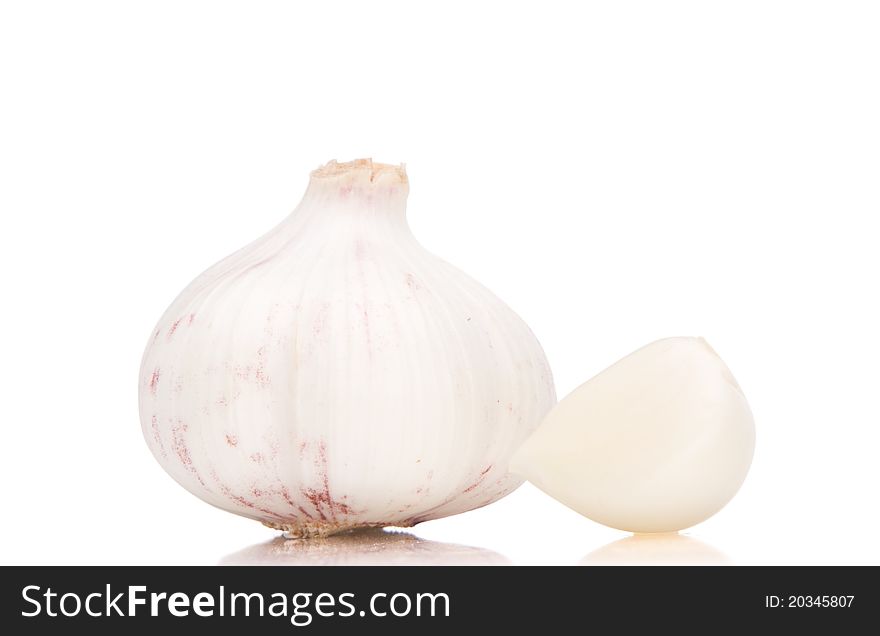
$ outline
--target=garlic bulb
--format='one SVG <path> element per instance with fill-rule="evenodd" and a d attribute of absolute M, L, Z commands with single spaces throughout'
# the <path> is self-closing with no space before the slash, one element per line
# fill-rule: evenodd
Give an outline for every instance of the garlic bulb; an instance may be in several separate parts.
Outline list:
<path fill-rule="evenodd" d="M 556 401 L 551 373 L 541 347 L 525 324 L 493 294 L 452 266 L 425 251 L 412 236 L 404 217 L 409 184 L 403 168 L 361 160 L 343 164 L 332 162 L 313 172 L 306 194 L 297 209 L 271 232 L 208 269 L 178 296 L 151 334 L 140 371 L 140 415 L 146 442 L 163 468 L 182 486 L 210 504 L 300 537 L 368 526 L 406 526 L 483 506 L 508 494 L 522 482 L 506 471 L 509 457 Z"/>
<path fill-rule="evenodd" d="M 649 344 L 612 365 L 564 398 L 514 455 L 509 467 L 555 498 L 593 520 L 618 529 L 642 533 L 672 532 L 695 525 L 719 511 L 735 494 L 746 477 L 753 456 L 755 432 L 753 418 L 743 392 L 722 360 L 702 338 L 669 338 Z"/>

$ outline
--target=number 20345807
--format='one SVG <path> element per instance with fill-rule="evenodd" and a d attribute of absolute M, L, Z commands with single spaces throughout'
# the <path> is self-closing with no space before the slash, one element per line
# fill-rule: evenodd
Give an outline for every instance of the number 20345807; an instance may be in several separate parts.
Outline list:
<path fill-rule="evenodd" d="M 787 595 L 783 596 L 771 595 L 765 595 L 765 607 L 770 608 L 851 608 L 854 600 L 854 595 Z"/>

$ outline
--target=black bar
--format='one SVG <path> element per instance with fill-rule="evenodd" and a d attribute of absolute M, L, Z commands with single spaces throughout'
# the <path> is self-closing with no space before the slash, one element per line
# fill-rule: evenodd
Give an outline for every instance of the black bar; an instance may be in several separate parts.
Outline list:
<path fill-rule="evenodd" d="M 86 629 L 88 634 L 117 634 L 126 627 L 161 628 L 163 634 L 188 633 L 228 626 L 251 627 L 265 633 L 336 633 L 365 629 L 381 629 L 381 633 L 448 633 L 449 629 L 473 630 L 486 624 L 499 629 L 597 633 L 608 625 L 618 633 L 631 633 L 650 625 L 665 631 L 702 633 L 767 627 L 828 629 L 843 634 L 859 626 L 878 625 L 878 569 L 874 567 L 501 567 L 497 568 L 429 567 L 59 567 L 3 567 L 0 589 L 4 633 L 65 633 L 72 629 Z M 90 610 L 106 615 L 108 584 L 111 598 L 124 594 L 114 607 L 127 614 L 130 586 L 146 586 L 136 595 L 146 603 L 134 606 L 135 616 L 120 617 L 112 606 L 110 616 L 90 617 L 85 612 L 86 595 L 93 594 Z M 60 612 L 60 595 L 74 592 L 81 603 L 76 617 L 48 617 L 46 611 Z M 182 593 L 176 609 L 190 614 L 179 618 L 170 613 L 166 597 L 156 600 L 158 616 L 151 616 L 151 593 Z M 251 597 L 251 617 L 244 616 L 243 598 L 236 598 L 236 616 L 229 615 L 232 593 L 262 594 L 264 617 L 258 617 L 260 599 Z M 199 592 L 212 596 L 213 607 L 203 595 L 199 610 L 214 613 L 210 617 L 197 616 L 191 604 Z M 417 594 L 445 594 L 448 598 L 448 617 L 442 595 L 435 597 L 432 617 L 429 598 Z M 74 613 L 78 601 L 72 595 L 65 599 L 65 612 Z M 267 616 L 271 603 L 279 614 L 283 608 L 287 616 Z M 39 605 L 40 615 L 28 618 L 21 614 L 35 612 Z M 297 616 L 298 627 L 290 622 L 295 609 Z M 48 588 L 59 596 L 44 597 Z M 219 616 L 221 596 L 225 616 Z M 374 617 L 373 610 L 388 614 Z"/>

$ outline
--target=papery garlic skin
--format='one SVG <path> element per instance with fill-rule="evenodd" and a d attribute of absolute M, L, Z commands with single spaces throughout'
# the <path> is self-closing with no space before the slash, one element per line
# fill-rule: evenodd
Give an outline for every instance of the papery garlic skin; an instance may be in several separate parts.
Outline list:
<path fill-rule="evenodd" d="M 630 354 L 573 391 L 556 406 L 512 458 L 509 468 L 558 500 L 596 522 L 635 533 L 673 532 L 695 525 L 716 513 L 735 495 L 747 475 L 754 451 L 755 433 L 753 417 L 743 392 L 724 363 L 703 338 L 681 338 L 659 340 Z"/>
<path fill-rule="evenodd" d="M 361 160 L 345 164 L 331 163 L 314 172 L 304 198 L 295 211 L 271 232 L 208 269 L 185 289 L 158 322 L 144 354 L 140 377 L 140 415 L 145 439 L 162 467 L 186 489 L 213 505 L 299 536 L 330 533 L 362 526 L 405 526 L 474 509 L 504 497 L 522 482 L 507 472 L 508 458 L 556 402 L 552 376 L 542 349 L 526 325 L 493 294 L 452 266 L 425 251 L 412 236 L 404 216 L 409 185 L 403 168 Z"/>

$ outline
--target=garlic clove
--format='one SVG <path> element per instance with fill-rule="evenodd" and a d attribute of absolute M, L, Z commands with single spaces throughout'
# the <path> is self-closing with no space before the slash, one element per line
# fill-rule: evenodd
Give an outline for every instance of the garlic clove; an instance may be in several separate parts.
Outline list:
<path fill-rule="evenodd" d="M 678 337 L 656 341 L 627 356 L 582 385 L 560 402 L 512 457 L 509 469 L 579 513 L 607 526 L 638 533 L 673 532 L 692 526 L 717 513 L 736 494 L 748 471 L 754 451 L 754 421 L 745 396 L 725 364 L 703 338 Z"/>

